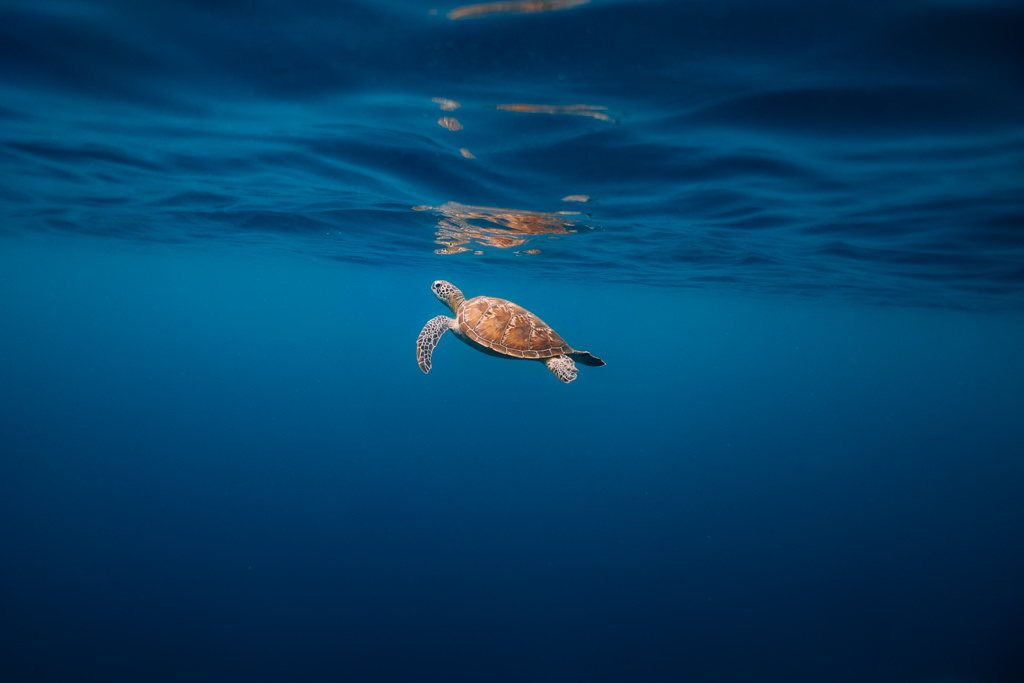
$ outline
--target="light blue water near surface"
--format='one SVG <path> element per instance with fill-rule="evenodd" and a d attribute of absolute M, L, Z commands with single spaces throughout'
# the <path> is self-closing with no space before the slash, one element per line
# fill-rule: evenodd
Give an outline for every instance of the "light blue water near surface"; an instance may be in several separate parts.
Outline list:
<path fill-rule="evenodd" d="M 1024 252 L 1021 11 L 1015 3 L 893 3 L 592 2 L 534 14 L 448 18 L 454 7 L 407 2 L 0 2 L 0 680 L 619 681 L 1021 681 L 1024 670 L 1024 424 Z M 500 361 L 444 337 L 427 377 L 416 367 L 413 344 L 425 321 L 445 312 L 428 287 L 436 279 L 525 305 L 573 344 L 607 360 L 566 387 L 539 364 Z"/>

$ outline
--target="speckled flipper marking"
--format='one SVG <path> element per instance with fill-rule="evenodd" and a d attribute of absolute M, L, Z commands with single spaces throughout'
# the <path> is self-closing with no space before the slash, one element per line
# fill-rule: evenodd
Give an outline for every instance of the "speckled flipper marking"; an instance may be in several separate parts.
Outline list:
<path fill-rule="evenodd" d="M 568 383 L 576 379 L 578 371 L 572 359 L 565 355 L 556 356 L 544 359 L 544 363 L 548 369 L 552 371 L 562 382 Z"/>
<path fill-rule="evenodd" d="M 421 331 L 417 340 L 417 358 L 420 369 L 426 374 L 431 370 L 431 356 L 442 335 L 448 331 L 455 322 L 452 318 L 442 315 L 429 320 Z"/>

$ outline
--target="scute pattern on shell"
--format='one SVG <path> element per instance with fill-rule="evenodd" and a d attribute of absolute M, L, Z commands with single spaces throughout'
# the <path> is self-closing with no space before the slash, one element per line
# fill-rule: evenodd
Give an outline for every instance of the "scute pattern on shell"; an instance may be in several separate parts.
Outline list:
<path fill-rule="evenodd" d="M 551 357 L 573 352 L 572 348 L 553 330 L 539 318 L 517 304 L 502 299 L 480 296 L 466 301 L 458 312 L 457 321 L 462 332 L 475 342 L 501 354 L 519 358 L 538 359 Z"/>

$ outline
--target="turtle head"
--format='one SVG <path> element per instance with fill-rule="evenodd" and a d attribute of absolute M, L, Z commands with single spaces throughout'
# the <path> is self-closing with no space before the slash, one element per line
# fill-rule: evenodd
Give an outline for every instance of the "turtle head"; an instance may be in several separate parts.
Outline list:
<path fill-rule="evenodd" d="M 465 299 L 461 291 L 448 281 L 438 280 L 433 283 L 431 287 L 436 297 L 453 311 L 453 313 L 457 313 L 459 307 Z"/>

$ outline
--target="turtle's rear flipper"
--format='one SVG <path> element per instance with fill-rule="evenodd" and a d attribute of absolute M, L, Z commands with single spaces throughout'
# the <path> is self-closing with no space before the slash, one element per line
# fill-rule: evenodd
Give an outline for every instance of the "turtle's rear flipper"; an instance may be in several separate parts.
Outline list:
<path fill-rule="evenodd" d="M 417 340 L 417 358 L 420 369 L 426 374 L 430 371 L 432 353 L 443 334 L 449 330 L 455 321 L 449 317 L 441 315 L 429 320 L 421 331 Z"/>
<path fill-rule="evenodd" d="M 591 366 L 604 366 L 606 363 L 601 359 L 585 351 L 576 351 L 568 355 L 576 361 L 584 365 Z"/>
<path fill-rule="evenodd" d="M 568 383 L 576 379 L 578 371 L 572 359 L 565 355 L 551 357 L 544 359 L 544 363 L 563 383 Z"/>

